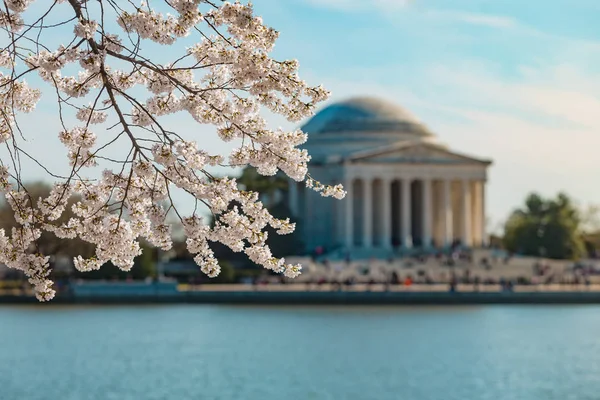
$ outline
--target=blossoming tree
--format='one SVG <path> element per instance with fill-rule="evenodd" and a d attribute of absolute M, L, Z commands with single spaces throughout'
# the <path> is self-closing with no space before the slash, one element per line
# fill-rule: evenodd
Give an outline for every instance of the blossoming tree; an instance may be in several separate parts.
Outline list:
<path fill-rule="evenodd" d="M 13 210 L 18 224 L 10 233 L 0 229 L 0 262 L 25 272 L 41 302 L 53 298 L 48 254 L 40 254 L 36 241 L 44 230 L 66 239 L 79 238 L 96 246 L 94 258 L 75 257 L 74 264 L 79 271 L 96 270 L 108 261 L 127 271 L 141 251 L 138 241 L 141 237 L 165 251 L 173 245 L 167 213 L 174 212 L 184 227 L 188 248 L 203 272 L 214 278 L 221 271 L 208 243 L 220 242 L 237 252 L 243 252 L 254 262 L 292 278 L 299 274 L 301 267 L 273 257 L 267 244 L 266 225 L 275 228 L 280 235 L 294 231 L 294 223 L 272 217 L 259 201 L 257 193 L 239 190 L 234 178 L 216 178 L 207 171 L 206 166 L 255 167 L 260 174 L 273 175 L 280 171 L 326 196 L 344 197 L 342 186 L 327 186 L 313 180 L 307 172 L 308 153 L 297 147 L 307 140 L 301 131 L 270 130 L 261 112 L 265 109 L 296 122 L 312 114 L 317 103 L 326 99 L 329 93 L 321 87 L 310 87 L 297 76 L 298 63 L 293 60 L 279 61 L 269 56 L 279 33 L 263 24 L 250 5 L 212 0 L 156 0 L 136 5 L 131 1 L 111 0 L 38 0 L 5 0 L 0 8 L 0 25 L 6 34 L 0 56 L 0 142 L 11 156 L 0 160 L 0 188 Z M 21 132 L 19 116 L 33 111 L 41 95 L 56 98 L 62 130 L 55 133 L 66 148 L 70 174 L 56 175 L 51 196 L 34 201 L 22 184 L 19 155 L 27 156 L 25 147 L 27 132 Z M 163 122 L 166 115 L 186 112 L 199 124 L 212 124 L 221 140 L 238 142 L 229 155 L 211 154 Z M 173 204 L 171 191 L 181 190 L 216 216 L 215 226 L 209 227 L 196 212 L 182 216 Z M 142 51 L 149 41 L 166 46 L 179 53 L 168 63 L 158 63 L 155 52 Z M 129 152 L 125 159 L 114 160 L 105 153 L 117 139 L 125 139 Z M 73 195 L 82 198 L 72 206 L 74 216 L 66 222 L 58 222 Z M 100 161 L 112 165 L 95 178 L 88 175 Z M 53 47 L 50 40 L 53 30 L 60 30 L 62 45 Z M 183 38 L 194 37 L 192 46 L 178 46 Z M 30 85 L 24 80 L 34 73 L 39 85 Z M 97 144 L 98 137 L 105 139 L 102 145 Z"/>

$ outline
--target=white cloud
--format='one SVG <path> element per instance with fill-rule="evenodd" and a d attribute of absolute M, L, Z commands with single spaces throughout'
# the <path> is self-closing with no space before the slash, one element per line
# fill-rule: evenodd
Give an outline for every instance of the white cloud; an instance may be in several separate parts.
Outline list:
<path fill-rule="evenodd" d="M 314 7 L 332 9 L 349 12 L 362 11 L 368 9 L 373 9 L 381 11 L 384 11 L 392 9 L 397 9 L 403 7 L 412 1 L 410 0 L 303 0 L 307 3 Z"/>
<path fill-rule="evenodd" d="M 521 74 L 514 78 L 506 78 L 493 71 L 486 71 L 485 64 L 462 62 L 453 66 L 441 65 L 430 68 L 426 73 L 432 84 L 447 85 L 449 81 L 453 86 L 461 90 L 454 95 L 455 100 L 464 102 L 475 108 L 479 106 L 492 107 L 496 110 L 510 114 L 519 114 L 525 119 L 544 125 L 562 126 L 566 129 L 600 129 L 600 74 L 581 71 L 571 66 L 561 65 L 542 68 L 521 68 Z"/>
<path fill-rule="evenodd" d="M 441 21 L 465 23 L 495 28 L 507 28 L 514 27 L 518 24 L 513 18 L 489 14 L 484 14 L 450 10 L 428 9 L 422 13 L 425 17 Z M 411 0 L 303 0 L 308 4 L 316 8 L 322 8 L 331 9 L 348 12 L 356 12 L 368 10 L 385 13 L 401 9 L 411 3 Z"/>
<path fill-rule="evenodd" d="M 447 135 L 454 146 L 476 153 L 488 154 L 496 161 L 491 170 L 489 202 L 496 219 L 501 218 L 530 191 L 536 190 L 548 195 L 553 195 L 560 190 L 564 190 L 579 199 L 596 203 L 600 202 L 600 189 L 593 184 L 600 166 L 598 151 L 600 147 L 600 75 L 579 70 L 569 66 L 554 66 L 538 69 L 529 69 L 527 74 L 512 79 L 493 72 L 488 72 L 476 67 L 470 68 L 466 63 L 454 66 L 438 67 L 424 73 L 431 85 L 436 86 L 436 91 L 452 93 L 432 106 L 463 119 L 445 121 L 441 118 L 435 122 L 442 138 Z"/>
<path fill-rule="evenodd" d="M 492 28 L 512 28 L 517 26 L 517 21 L 510 17 L 487 14 L 474 13 L 458 11 L 444 10 L 430 10 L 425 12 L 425 16 L 436 19 L 445 21 L 458 22 L 489 27 Z"/>

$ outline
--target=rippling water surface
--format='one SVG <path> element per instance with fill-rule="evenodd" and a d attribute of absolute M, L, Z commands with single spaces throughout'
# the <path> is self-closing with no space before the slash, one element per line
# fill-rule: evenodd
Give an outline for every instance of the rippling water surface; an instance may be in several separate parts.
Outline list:
<path fill-rule="evenodd" d="M 259 400 L 304 399 L 515 400 L 600 399 L 600 307 L 590 306 L 507 306 L 418 308 L 324 307 L 296 308 L 181 305 L 177 306 L 134 307 L 0 307 L 0 400 L 84 399 L 255 399 Z"/>

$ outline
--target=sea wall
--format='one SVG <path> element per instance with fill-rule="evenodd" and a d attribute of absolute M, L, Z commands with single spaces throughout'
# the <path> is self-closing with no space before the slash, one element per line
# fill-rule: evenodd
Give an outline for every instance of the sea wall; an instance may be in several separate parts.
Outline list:
<path fill-rule="evenodd" d="M 159 294 L 111 295 L 65 295 L 57 296 L 52 302 L 44 304 L 165 304 L 169 303 L 226 304 L 302 305 L 466 305 L 489 304 L 600 304 L 600 292 L 440 292 L 367 292 L 337 291 L 327 292 L 309 291 L 301 292 L 279 291 L 238 291 L 234 292 L 214 291 L 197 291 L 172 294 L 163 293 Z M 24 296 L 0 296 L 0 303 L 10 304 L 25 303 L 38 303 L 35 298 Z"/>

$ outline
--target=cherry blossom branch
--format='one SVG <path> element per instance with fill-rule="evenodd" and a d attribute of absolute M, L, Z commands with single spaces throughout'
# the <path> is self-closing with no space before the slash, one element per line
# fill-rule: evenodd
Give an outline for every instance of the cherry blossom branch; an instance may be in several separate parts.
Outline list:
<path fill-rule="evenodd" d="M 310 87 L 297 76 L 298 64 L 293 60 L 276 61 L 269 55 L 279 34 L 255 16 L 250 5 L 202 0 L 161 0 L 136 6 L 132 1 L 98 0 L 92 3 L 81 0 L 66 0 L 71 13 L 65 18 L 60 0 L 54 2 L 37 17 L 24 12 L 32 0 L 6 0 L 0 14 L 0 26 L 8 35 L 9 44 L 0 54 L 0 67 L 10 71 L 6 75 L 0 72 L 0 143 L 5 142 L 14 171 L 9 171 L 9 162 L 0 161 L 0 189 L 15 213 L 16 226 L 10 233 L 0 230 L 0 262 L 27 273 L 40 301 L 54 297 L 47 256 L 34 249 L 42 232 L 50 232 L 62 239 L 78 238 L 96 247 L 92 258 L 75 257 L 74 264 L 79 271 L 96 270 L 108 261 L 126 271 L 133 267 L 133 259 L 142 252 L 138 241 L 142 239 L 166 251 L 172 246 L 171 226 L 166 217 L 172 211 L 183 225 L 187 247 L 202 271 L 213 278 L 221 270 L 208 242 L 220 242 L 236 252 L 244 252 L 251 261 L 289 277 L 297 276 L 302 268 L 272 256 L 265 229 L 270 226 L 280 234 L 290 234 L 296 226 L 287 219 L 275 219 L 259 200 L 257 193 L 239 189 L 235 178 L 213 176 L 207 168 L 218 166 L 254 166 L 262 176 L 281 172 L 328 197 L 342 198 L 345 193 L 340 185 L 325 186 L 308 175 L 309 155 L 300 147 L 308 138 L 300 131 L 269 130 L 260 110 L 267 109 L 295 122 L 311 115 L 316 105 L 329 95 L 321 86 Z M 17 116 L 33 111 L 42 93 L 22 80 L 34 71 L 55 94 L 61 130 L 57 136 L 67 149 L 70 172 L 68 176 L 53 173 L 39 161 L 38 165 L 56 180 L 49 196 L 34 202 L 22 183 L 20 155 L 33 159 L 15 135 L 15 130 L 23 135 Z M 221 141 L 242 140 L 229 155 L 209 154 L 175 128 L 169 128 L 161 118 L 178 113 L 187 113 L 199 124 L 213 125 Z M 176 46 L 179 38 L 194 34 L 198 42 L 164 64 L 160 54 L 143 52 L 144 43 L 151 41 L 163 46 Z M 195 212 L 186 216 L 175 207 L 172 191 L 177 187 L 194 200 L 195 207 L 202 203 L 216 221 L 211 227 Z M 73 27 L 70 43 L 54 49 L 45 40 L 47 32 L 60 32 L 62 37 L 69 37 L 64 29 Z M 106 154 L 118 145 L 121 149 L 125 139 L 126 158 Z M 100 176 L 85 177 L 90 167 L 107 166 Z M 172 16 L 160 12 L 159 2 L 176 11 Z M 106 143 L 98 147 L 95 130 L 101 131 Z M 59 15 L 64 21 L 48 25 L 46 21 Z M 68 205 L 73 217 L 63 217 Z M 77 64 L 78 74 L 70 75 Z"/>

